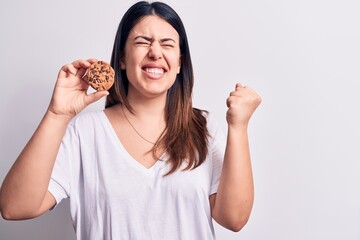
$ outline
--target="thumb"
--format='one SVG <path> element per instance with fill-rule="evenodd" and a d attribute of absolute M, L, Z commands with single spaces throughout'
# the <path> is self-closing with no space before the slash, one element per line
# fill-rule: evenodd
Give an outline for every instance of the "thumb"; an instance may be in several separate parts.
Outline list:
<path fill-rule="evenodd" d="M 95 92 L 85 96 L 85 101 L 86 105 L 89 105 L 95 102 L 108 95 L 109 95 L 109 92 L 107 91 L 97 91 Z"/>
<path fill-rule="evenodd" d="M 236 90 L 240 88 L 245 88 L 245 85 L 238 83 L 236 83 L 235 87 L 235 91 Z"/>

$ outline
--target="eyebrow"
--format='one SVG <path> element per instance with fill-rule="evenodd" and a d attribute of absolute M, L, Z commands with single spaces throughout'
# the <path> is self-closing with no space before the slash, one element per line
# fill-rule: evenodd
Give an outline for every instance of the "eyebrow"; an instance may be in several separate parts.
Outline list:
<path fill-rule="evenodd" d="M 139 38 L 142 38 L 146 40 L 147 41 L 151 42 L 154 40 L 152 38 L 142 35 L 138 36 L 137 36 L 133 39 L 136 40 Z"/>
<path fill-rule="evenodd" d="M 138 35 L 140 36 L 137 36 L 133 39 L 136 40 L 140 38 L 144 39 L 145 40 L 150 42 L 154 41 L 154 39 L 150 37 L 142 35 Z M 162 38 L 164 39 L 160 39 L 161 44 L 162 43 L 167 41 L 171 41 L 175 43 L 177 42 L 173 39 L 171 38 Z"/>
<path fill-rule="evenodd" d="M 161 44 L 162 43 L 167 41 L 171 41 L 175 43 L 177 42 L 173 39 L 171 38 L 162 38 L 164 39 L 160 39 Z"/>

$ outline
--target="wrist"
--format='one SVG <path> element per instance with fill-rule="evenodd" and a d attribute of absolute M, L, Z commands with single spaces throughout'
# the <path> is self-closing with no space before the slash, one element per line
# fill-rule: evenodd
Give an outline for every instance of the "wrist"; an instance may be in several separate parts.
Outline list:
<path fill-rule="evenodd" d="M 228 123 L 228 130 L 230 131 L 243 132 L 247 132 L 248 126 L 248 124 L 247 123 L 243 123 L 233 124 Z"/>
<path fill-rule="evenodd" d="M 44 118 L 49 119 L 49 120 L 57 122 L 61 124 L 62 123 L 67 125 L 72 119 L 75 116 L 70 115 L 60 114 L 55 113 L 52 111 L 48 109 L 46 113 L 45 114 Z"/>

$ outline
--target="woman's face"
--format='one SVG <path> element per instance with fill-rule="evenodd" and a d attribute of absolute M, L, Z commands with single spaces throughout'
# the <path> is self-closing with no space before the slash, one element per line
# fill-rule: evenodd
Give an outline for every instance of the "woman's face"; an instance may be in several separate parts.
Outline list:
<path fill-rule="evenodd" d="M 125 70 L 129 81 L 128 98 L 136 97 L 136 99 L 144 97 L 147 98 L 162 97 L 166 97 L 167 90 L 172 86 L 175 81 L 176 77 L 180 70 L 180 57 L 179 36 L 177 32 L 171 25 L 161 18 L 155 15 L 145 17 L 136 24 L 131 31 L 126 42 L 125 47 L 124 55 L 121 60 L 121 69 Z"/>

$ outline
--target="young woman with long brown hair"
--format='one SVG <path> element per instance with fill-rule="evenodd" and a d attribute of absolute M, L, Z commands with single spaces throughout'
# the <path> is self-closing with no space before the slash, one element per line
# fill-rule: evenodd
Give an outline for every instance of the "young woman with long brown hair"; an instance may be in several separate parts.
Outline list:
<path fill-rule="evenodd" d="M 78 60 L 61 68 L 48 109 L 38 128 L 15 162 L 3 183 L 0 194 L 0 210 L 5 219 L 27 219 L 36 217 L 53 208 L 64 198 L 70 198 L 71 213 L 78 239 L 187 239 L 215 239 L 212 219 L 228 229 L 238 231 L 247 223 L 253 204 L 253 182 L 247 132 L 248 123 L 253 113 L 262 100 L 251 88 L 237 84 L 227 100 L 227 113 L 228 131 L 226 139 L 209 112 L 194 108 L 192 104 L 192 92 L 194 81 L 190 52 L 184 27 L 177 13 L 166 4 L 158 2 L 138 2 L 129 8 L 120 23 L 115 40 L 111 62 L 115 72 L 115 85 L 109 90 L 87 94 L 88 84 L 83 78 L 85 72 L 96 59 Z M 87 106 L 107 95 L 105 110 L 78 114 Z"/>

